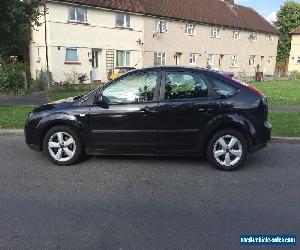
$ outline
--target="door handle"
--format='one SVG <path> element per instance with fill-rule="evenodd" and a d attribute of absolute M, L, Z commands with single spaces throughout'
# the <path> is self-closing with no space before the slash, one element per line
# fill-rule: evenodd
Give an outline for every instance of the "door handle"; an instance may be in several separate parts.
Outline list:
<path fill-rule="evenodd" d="M 142 108 L 140 111 L 145 115 L 148 115 L 152 112 L 147 108 Z"/>

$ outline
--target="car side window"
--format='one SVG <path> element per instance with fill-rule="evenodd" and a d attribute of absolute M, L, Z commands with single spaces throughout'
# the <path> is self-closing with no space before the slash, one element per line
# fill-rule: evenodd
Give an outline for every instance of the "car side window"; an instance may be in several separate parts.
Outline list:
<path fill-rule="evenodd" d="M 189 72 L 166 72 L 166 74 L 165 99 L 169 100 L 176 99 L 200 98 L 204 98 L 208 97 L 208 88 L 204 80 L 200 75 L 191 73 Z"/>
<path fill-rule="evenodd" d="M 218 94 L 224 96 L 231 96 L 235 94 L 237 90 L 237 89 L 223 81 L 214 77 L 209 77 L 209 78 L 211 81 L 213 87 L 217 93 Z"/>
<path fill-rule="evenodd" d="M 103 96 L 107 99 L 109 103 L 128 103 L 141 102 L 152 101 L 154 97 L 157 80 L 157 72 L 145 72 L 147 73 L 142 73 L 126 77 L 119 80 L 115 83 L 107 87 L 103 92 Z"/>

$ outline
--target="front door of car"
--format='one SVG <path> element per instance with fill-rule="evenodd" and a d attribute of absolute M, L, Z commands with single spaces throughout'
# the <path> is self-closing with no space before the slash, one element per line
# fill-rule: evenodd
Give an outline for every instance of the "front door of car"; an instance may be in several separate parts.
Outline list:
<path fill-rule="evenodd" d="M 89 148 L 99 153 L 103 153 L 142 154 L 152 154 L 155 152 L 156 140 L 156 128 L 158 120 L 158 108 L 159 88 L 161 77 L 160 72 L 154 71 L 147 71 L 145 72 L 133 73 L 125 75 L 111 84 L 104 88 L 102 92 L 104 104 L 91 106 L 89 116 L 89 125 L 90 129 Z"/>
<path fill-rule="evenodd" d="M 201 74 L 186 70 L 170 70 L 164 72 L 163 75 L 162 87 L 159 105 L 158 146 L 159 153 L 169 154 L 172 153 L 185 153 L 199 150 L 199 138 L 203 128 L 220 110 L 220 104 L 215 98 L 215 93 L 205 77 Z"/>

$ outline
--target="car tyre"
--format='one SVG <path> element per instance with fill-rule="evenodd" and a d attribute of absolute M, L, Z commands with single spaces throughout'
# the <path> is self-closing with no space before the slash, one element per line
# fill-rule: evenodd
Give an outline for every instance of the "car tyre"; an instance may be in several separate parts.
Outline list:
<path fill-rule="evenodd" d="M 238 131 L 234 129 L 226 129 L 216 133 L 209 141 L 207 147 L 207 157 L 208 161 L 219 169 L 227 171 L 231 171 L 241 167 L 246 159 L 248 151 L 248 146 L 244 135 Z"/>
<path fill-rule="evenodd" d="M 51 162 L 59 166 L 69 166 L 77 163 L 81 158 L 83 154 L 83 148 L 82 143 L 80 139 L 74 130 L 69 127 L 65 126 L 57 126 L 50 129 L 46 134 L 44 138 L 43 144 L 43 148 L 45 153 Z"/>

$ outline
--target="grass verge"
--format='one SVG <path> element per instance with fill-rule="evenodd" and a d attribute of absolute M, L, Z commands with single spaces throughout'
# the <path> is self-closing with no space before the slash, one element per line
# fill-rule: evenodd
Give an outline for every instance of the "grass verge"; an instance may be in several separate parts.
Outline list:
<path fill-rule="evenodd" d="M 0 129 L 19 128 L 24 128 L 25 121 L 28 113 L 32 111 L 35 107 L 36 106 L 27 106 L 7 105 L 1 105 L 0 108 Z"/>
<path fill-rule="evenodd" d="M 273 105 L 300 105 L 300 80 L 290 80 L 288 81 L 280 81 L 268 82 L 256 83 L 252 83 L 253 86 L 261 90 L 263 93 L 267 95 L 270 104 Z"/>
<path fill-rule="evenodd" d="M 269 119 L 272 124 L 273 128 L 272 133 L 273 136 L 277 136 L 296 137 L 300 137 L 300 112 L 295 112 L 275 111 L 271 111 L 269 115 Z"/>

